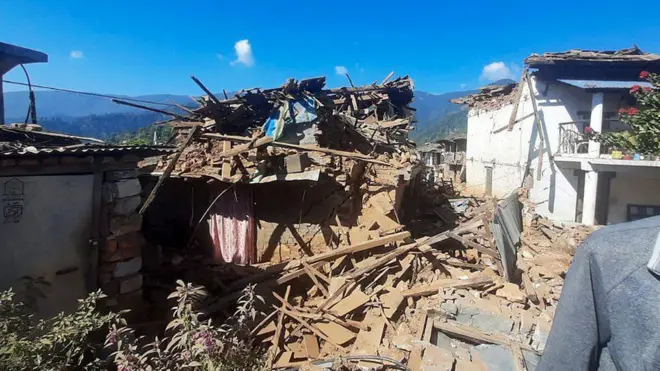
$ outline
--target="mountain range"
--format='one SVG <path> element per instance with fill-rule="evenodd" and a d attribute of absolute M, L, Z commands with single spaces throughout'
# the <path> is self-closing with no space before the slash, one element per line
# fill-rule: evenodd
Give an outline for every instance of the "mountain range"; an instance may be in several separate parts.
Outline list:
<path fill-rule="evenodd" d="M 117 104 L 106 98 L 55 91 L 36 91 L 36 105 L 39 122 L 46 130 L 84 136 L 106 139 L 128 132 L 135 132 L 167 117 L 162 114 Z M 416 110 L 416 127 L 410 134 L 411 139 L 419 143 L 440 139 L 451 132 L 465 132 L 467 125 L 467 111 L 464 107 L 451 103 L 451 99 L 474 93 L 476 89 L 439 94 L 434 94 L 415 90 L 415 98 L 412 105 Z M 15 92 L 5 92 L 5 114 L 7 123 L 24 122 L 29 103 L 27 90 Z M 131 97 L 130 98 L 157 103 L 176 103 L 182 105 L 195 107 L 196 103 L 190 96 L 166 94 L 157 94 Z M 156 104 L 143 104 L 154 107 L 167 110 L 168 106 Z M 506 84 L 512 80 L 502 80 L 492 84 Z M 116 96 L 120 99 L 127 96 Z"/>

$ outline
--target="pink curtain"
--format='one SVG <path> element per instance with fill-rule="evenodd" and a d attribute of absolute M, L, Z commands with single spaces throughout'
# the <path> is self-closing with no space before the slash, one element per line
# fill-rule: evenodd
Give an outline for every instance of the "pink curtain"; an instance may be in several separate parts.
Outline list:
<path fill-rule="evenodd" d="M 254 248 L 256 240 L 253 213 L 253 205 L 252 190 L 248 187 L 238 187 L 223 194 L 211 210 L 209 220 L 210 232 L 214 247 L 213 257 L 216 262 L 225 262 L 243 265 L 249 264 L 252 260 L 254 255 Z"/>

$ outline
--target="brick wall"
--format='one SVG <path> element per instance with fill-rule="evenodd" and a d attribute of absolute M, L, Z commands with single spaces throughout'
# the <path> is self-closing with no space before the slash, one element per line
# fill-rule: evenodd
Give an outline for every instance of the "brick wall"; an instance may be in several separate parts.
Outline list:
<path fill-rule="evenodd" d="M 143 277 L 141 272 L 142 266 L 142 250 L 146 243 L 141 231 L 142 219 L 137 211 L 142 202 L 141 193 L 142 189 L 135 170 L 105 171 L 102 189 L 102 215 L 106 220 L 102 222 L 101 235 L 104 243 L 101 243 L 99 258 L 99 286 L 108 296 L 107 304 L 112 309 L 137 309 L 142 302 L 142 291 Z"/>

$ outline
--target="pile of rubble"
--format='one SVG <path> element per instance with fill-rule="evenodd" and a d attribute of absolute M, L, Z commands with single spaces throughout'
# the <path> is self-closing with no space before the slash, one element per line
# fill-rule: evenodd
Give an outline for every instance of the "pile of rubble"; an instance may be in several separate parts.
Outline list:
<path fill-rule="evenodd" d="M 570 248 L 556 249 L 554 244 L 565 240 L 568 247 L 578 240 L 566 227 L 550 225 L 538 217 L 524 231 L 517 194 L 498 204 L 495 200 L 451 199 L 448 190 L 422 183 L 420 158 L 406 135 L 414 121 L 411 79 L 387 77 L 382 83 L 356 88 L 324 89 L 324 79 L 290 80 L 278 89 L 250 89 L 220 100 L 195 79 L 208 95 L 199 100 L 201 107 L 173 121 L 180 143 L 178 152 L 153 163 L 160 178 L 141 210 L 147 209 L 167 177 L 202 178 L 211 183 L 252 185 L 273 182 L 330 180 L 339 187 L 303 208 L 295 221 L 278 220 L 293 238 L 275 243 L 278 254 L 258 254 L 243 267 L 215 262 L 213 273 L 220 293 L 209 303 L 208 314 L 221 315 L 233 305 L 247 285 L 253 285 L 268 305 L 251 334 L 269 350 L 269 363 L 273 368 L 327 367 L 336 360 L 374 369 L 386 365 L 415 370 L 472 370 L 503 362 L 531 368 L 543 350 L 565 274 L 571 261 Z M 301 219 L 315 208 L 323 218 L 306 224 Z M 302 198 L 309 201 L 316 186 L 302 191 Z M 337 196 L 341 199 L 330 207 L 321 204 Z M 547 244 L 538 243 L 539 235 L 548 240 Z"/>
<path fill-rule="evenodd" d="M 516 276 L 507 281 L 491 224 L 498 207 L 492 200 L 469 200 L 467 209 L 458 215 L 458 226 L 429 237 L 414 238 L 406 231 L 391 233 L 303 258 L 268 267 L 259 275 L 250 275 L 231 284 L 228 289 L 237 291 L 224 297 L 212 306 L 213 311 L 224 308 L 240 295 L 239 288 L 254 283 L 270 305 L 271 312 L 253 329 L 252 334 L 270 349 L 270 360 L 274 368 L 300 367 L 340 357 L 356 363 L 361 367 L 377 368 L 386 365 L 405 365 L 412 370 L 436 370 L 513 369 L 514 364 L 522 369 L 533 368 L 543 350 L 566 273 L 572 258 L 569 253 L 557 250 L 549 240 L 547 246 L 537 242 L 546 229 L 569 230 L 536 217 L 536 225 L 526 230 L 517 253 Z M 581 238 L 586 228 L 570 234 L 572 239 Z"/>
<path fill-rule="evenodd" d="M 457 104 L 466 105 L 472 108 L 484 110 L 495 110 L 512 103 L 519 99 L 517 84 L 515 83 L 504 85 L 495 85 L 482 87 L 478 93 L 468 95 L 468 96 L 452 99 L 451 102 Z"/>
<path fill-rule="evenodd" d="M 178 132 L 180 139 L 192 137 L 182 148 L 182 152 L 160 162 L 157 169 L 166 170 L 168 164 L 175 163 L 172 174 L 190 176 L 207 176 L 221 181 L 259 183 L 269 176 L 296 173 L 318 169 L 325 173 L 344 168 L 352 160 L 402 169 L 418 162 L 414 146 L 406 137 L 414 118 L 413 109 L 408 106 L 413 97 L 413 82 L 407 77 L 390 80 L 391 75 L 381 83 L 357 88 L 324 89 L 325 77 L 297 81 L 291 78 L 280 88 L 243 90 L 233 96 L 220 100 L 196 79 L 194 80 L 209 94 L 199 99 L 200 107 L 189 111 L 190 117 L 178 117 L 170 122 Z"/>

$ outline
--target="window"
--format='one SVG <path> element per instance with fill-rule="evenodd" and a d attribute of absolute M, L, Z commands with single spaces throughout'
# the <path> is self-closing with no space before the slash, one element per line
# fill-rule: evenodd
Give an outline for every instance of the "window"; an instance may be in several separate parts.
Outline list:
<path fill-rule="evenodd" d="M 627 220 L 632 221 L 660 215 L 660 205 L 649 205 L 627 204 Z"/>

